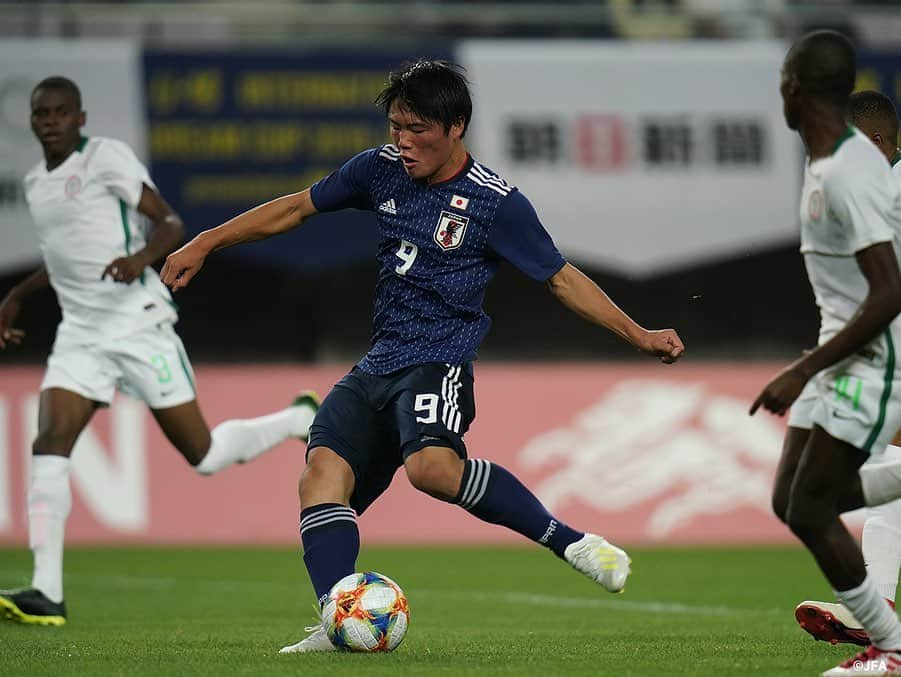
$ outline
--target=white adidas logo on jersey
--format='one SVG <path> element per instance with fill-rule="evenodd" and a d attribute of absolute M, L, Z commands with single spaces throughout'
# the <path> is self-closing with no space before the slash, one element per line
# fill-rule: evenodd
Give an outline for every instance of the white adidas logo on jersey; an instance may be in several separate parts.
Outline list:
<path fill-rule="evenodd" d="M 393 198 L 386 201 L 379 205 L 378 210 L 388 213 L 392 215 L 396 215 L 397 211 L 394 199 Z"/>

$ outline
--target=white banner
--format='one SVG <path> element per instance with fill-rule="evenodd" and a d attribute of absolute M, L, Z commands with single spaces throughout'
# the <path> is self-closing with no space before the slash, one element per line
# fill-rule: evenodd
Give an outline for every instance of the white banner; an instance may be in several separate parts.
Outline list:
<path fill-rule="evenodd" d="M 139 44 L 132 41 L 116 40 L 81 41 L 6 39 L 0 42 L 0 273 L 36 266 L 40 261 L 40 254 L 21 186 L 22 177 L 42 158 L 41 147 L 30 130 L 30 94 L 35 84 L 52 74 L 71 78 L 81 89 L 84 110 L 88 113 L 84 134 L 117 138 L 130 144 L 141 157 L 145 157 L 145 121 Z"/>
<path fill-rule="evenodd" d="M 676 43 L 475 41 L 462 42 L 458 56 L 473 84 L 474 106 L 470 144 L 478 160 L 517 186 L 528 196 L 565 256 L 624 274 L 648 275 L 797 240 L 802 154 L 799 139 L 785 127 L 779 90 L 780 69 L 786 49 L 781 43 Z"/>

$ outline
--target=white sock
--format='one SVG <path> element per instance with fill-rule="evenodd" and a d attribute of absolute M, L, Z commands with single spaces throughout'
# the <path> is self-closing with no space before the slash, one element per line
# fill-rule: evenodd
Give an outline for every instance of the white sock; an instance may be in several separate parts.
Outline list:
<path fill-rule="evenodd" d="M 862 552 L 867 565 L 868 576 L 872 579 L 877 590 L 882 597 L 894 601 L 901 567 L 901 500 L 897 500 L 868 510 L 862 536 Z"/>
<path fill-rule="evenodd" d="M 901 448 L 890 444 L 883 456 L 893 460 L 871 463 L 865 463 L 859 470 L 865 505 L 871 508 L 901 498 L 901 457 Z"/>
<path fill-rule="evenodd" d="M 201 462 L 196 466 L 196 470 L 203 475 L 213 474 L 232 464 L 248 462 L 283 441 L 292 437 L 304 437 L 308 435 L 315 412 L 310 406 L 290 406 L 279 412 L 251 419 L 236 419 L 223 422 L 211 430 L 211 445 Z"/>
<path fill-rule="evenodd" d="M 901 650 L 901 624 L 895 612 L 878 592 L 871 578 L 868 574 L 860 586 L 846 591 L 835 591 L 836 599 L 846 606 L 859 621 L 870 637 L 874 646 L 884 650 Z"/>
<path fill-rule="evenodd" d="M 58 603 L 63 600 L 63 589 L 62 574 L 65 524 L 71 509 L 71 492 L 69 480 L 69 457 L 41 454 L 32 456 L 31 467 L 31 484 L 28 495 L 29 541 L 34 559 L 33 587 L 39 590 L 52 601 Z"/>

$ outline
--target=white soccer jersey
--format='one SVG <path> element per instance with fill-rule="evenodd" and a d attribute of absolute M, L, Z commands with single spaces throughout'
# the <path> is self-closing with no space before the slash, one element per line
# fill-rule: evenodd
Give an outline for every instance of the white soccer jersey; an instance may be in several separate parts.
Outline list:
<path fill-rule="evenodd" d="M 828 340 L 851 320 L 867 296 L 868 284 L 855 259 L 855 253 L 877 243 L 893 242 L 896 256 L 901 260 L 901 186 L 881 153 L 867 137 L 855 128 L 849 128 L 831 155 L 808 163 L 806 168 L 801 203 L 801 251 L 821 316 L 819 344 Z M 901 336 L 901 319 L 895 319 L 891 325 L 892 335 Z"/>
<path fill-rule="evenodd" d="M 63 317 L 56 339 L 84 343 L 95 343 L 124 336 L 162 321 L 173 322 L 178 318 L 169 292 L 152 268 L 146 268 L 141 278 L 130 284 L 116 283 L 108 276 L 101 281 L 103 270 L 116 258 L 132 254 L 144 247 L 146 242 L 141 223 L 143 219 L 136 210 L 144 184 L 154 187 L 147 170 L 126 143 L 106 138 L 83 139 L 78 149 L 51 172 L 42 160 L 24 178 L 25 194 L 36 229 L 50 281 L 57 295 Z"/>

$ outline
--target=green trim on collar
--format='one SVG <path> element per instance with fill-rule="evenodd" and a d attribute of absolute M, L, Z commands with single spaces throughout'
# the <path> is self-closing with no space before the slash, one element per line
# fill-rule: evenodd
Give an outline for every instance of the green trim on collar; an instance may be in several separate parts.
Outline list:
<path fill-rule="evenodd" d="M 893 167 L 898 164 L 901 159 L 901 149 L 896 148 L 896 149 L 891 161 L 891 164 Z"/>
<path fill-rule="evenodd" d="M 78 144 L 76 147 L 76 151 L 81 152 L 83 151 L 88 141 L 88 137 L 82 136 L 81 136 Z"/>
<path fill-rule="evenodd" d="M 849 125 L 846 129 L 842 136 L 840 136 L 830 154 L 834 155 L 839 149 L 843 143 L 849 139 L 854 136 L 854 128 Z"/>

